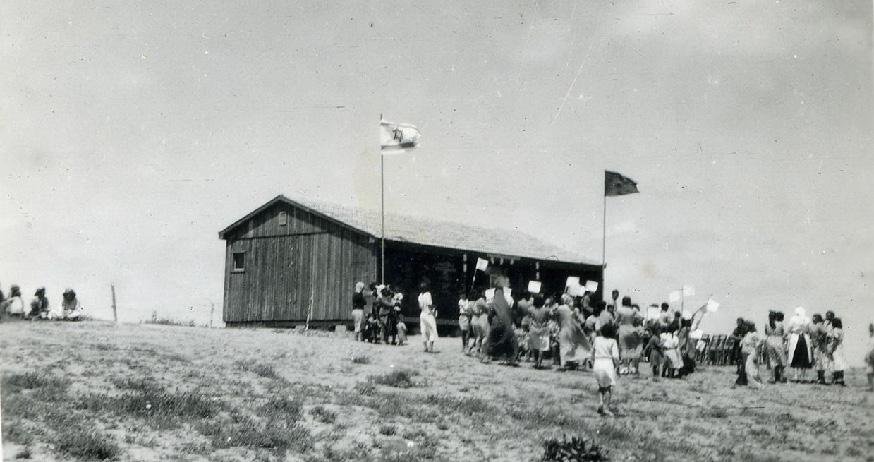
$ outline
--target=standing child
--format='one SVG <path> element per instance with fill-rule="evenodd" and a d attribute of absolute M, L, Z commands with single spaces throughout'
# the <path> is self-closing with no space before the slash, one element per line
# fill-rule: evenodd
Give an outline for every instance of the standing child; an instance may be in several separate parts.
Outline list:
<path fill-rule="evenodd" d="M 660 328 L 659 324 L 655 323 L 648 330 L 649 338 L 645 348 L 644 356 L 648 356 L 652 371 L 653 381 L 658 381 L 661 374 L 662 366 L 664 362 L 664 354 L 660 336 Z"/>
<path fill-rule="evenodd" d="M 619 363 L 619 350 L 617 341 L 615 338 L 616 334 L 614 324 L 609 324 L 602 327 L 595 339 L 592 350 L 593 372 L 598 384 L 600 404 L 598 410 L 598 414 L 609 416 L 614 415 L 609 408 L 612 397 L 612 388 L 616 383 L 616 369 Z"/>
<path fill-rule="evenodd" d="M 748 327 L 748 331 L 741 343 L 741 350 L 746 358 L 745 368 L 744 368 L 748 385 L 757 389 L 763 387 L 763 383 L 760 376 L 759 369 L 762 361 L 763 345 L 764 341 L 762 337 L 756 330 L 755 325 L 751 323 Z"/>
<path fill-rule="evenodd" d="M 459 314 L 458 323 L 461 335 L 462 345 L 462 352 L 466 352 L 471 328 L 471 316 L 470 303 L 466 293 L 462 292 L 458 303 L 458 310 Z"/>
<path fill-rule="evenodd" d="M 400 318 L 397 325 L 398 345 L 404 345 L 407 340 L 407 327 L 402 318 Z"/>
<path fill-rule="evenodd" d="M 842 327 L 842 320 L 836 317 L 832 321 L 832 328 L 828 335 L 829 342 L 827 346 L 833 373 L 833 385 L 845 386 L 844 373 L 846 366 L 843 343 L 844 343 L 844 335 Z"/>
<path fill-rule="evenodd" d="M 553 365 L 557 366 L 561 366 L 560 349 L 558 338 L 560 331 L 560 326 L 554 313 L 552 313 L 547 324 L 548 333 L 549 349 L 553 361 Z"/>

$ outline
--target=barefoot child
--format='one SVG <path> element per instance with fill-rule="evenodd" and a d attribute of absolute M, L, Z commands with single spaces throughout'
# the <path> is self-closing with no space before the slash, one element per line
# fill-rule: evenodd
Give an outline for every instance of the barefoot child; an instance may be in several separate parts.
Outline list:
<path fill-rule="evenodd" d="M 619 363 L 619 352 L 617 340 L 614 338 L 616 333 L 613 324 L 606 324 L 597 334 L 593 346 L 592 360 L 593 364 L 593 373 L 597 380 L 599 392 L 600 404 L 597 413 L 608 416 L 613 415 L 609 408 L 612 396 L 612 388 L 616 383 L 616 369 Z"/>

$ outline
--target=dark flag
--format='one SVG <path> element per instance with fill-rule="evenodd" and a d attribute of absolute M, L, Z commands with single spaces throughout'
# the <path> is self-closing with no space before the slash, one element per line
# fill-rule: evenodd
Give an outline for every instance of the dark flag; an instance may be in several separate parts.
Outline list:
<path fill-rule="evenodd" d="M 605 171 L 605 196 L 618 196 L 630 194 L 639 193 L 636 182 L 635 181 L 616 172 L 609 171 Z"/>

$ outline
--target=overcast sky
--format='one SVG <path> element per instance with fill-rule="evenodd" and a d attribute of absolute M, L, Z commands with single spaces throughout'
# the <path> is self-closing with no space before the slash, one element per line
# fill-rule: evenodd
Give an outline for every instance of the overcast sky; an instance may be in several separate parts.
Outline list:
<path fill-rule="evenodd" d="M 19 283 L 29 297 L 38 285 L 45 285 L 54 304 L 65 287 L 75 287 L 93 314 L 109 318 L 109 282 L 116 283 L 122 320 L 140 320 L 157 310 L 160 316 L 206 320 L 212 301 L 220 314 L 224 247 L 216 232 L 277 194 L 304 195 L 325 201 L 375 208 L 379 205 L 378 117 L 419 125 L 423 145 L 411 155 L 386 158 L 387 210 L 523 231 L 601 260 L 603 169 L 614 169 L 637 180 L 642 194 L 608 199 L 606 283 L 644 304 L 660 301 L 685 282 L 698 290 L 691 303 L 703 303 L 710 294 L 723 305 L 704 327 L 712 331 L 726 331 L 738 315 L 764 322 L 767 310 L 806 306 L 809 313 L 833 309 L 845 318 L 856 364 L 868 323 L 874 316 L 874 204 L 872 196 L 872 9 L 870 1 L 486 2 L 50 2 L 7 0 L 0 4 L 0 216 L 0 286 Z"/>

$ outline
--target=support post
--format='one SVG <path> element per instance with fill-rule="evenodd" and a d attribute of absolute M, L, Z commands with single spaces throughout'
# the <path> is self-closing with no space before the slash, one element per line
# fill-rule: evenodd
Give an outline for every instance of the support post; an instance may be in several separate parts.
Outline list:
<path fill-rule="evenodd" d="M 118 322 L 117 313 L 116 294 L 114 284 L 111 284 L 111 298 L 112 304 L 113 318 L 115 323 L 117 323 Z"/>
<path fill-rule="evenodd" d="M 380 152 L 381 194 L 381 208 L 380 206 L 381 214 L 381 256 L 380 260 L 381 268 L 380 275 L 381 284 L 385 285 L 385 225 L 384 202 L 384 156 L 382 152 Z"/>

